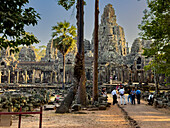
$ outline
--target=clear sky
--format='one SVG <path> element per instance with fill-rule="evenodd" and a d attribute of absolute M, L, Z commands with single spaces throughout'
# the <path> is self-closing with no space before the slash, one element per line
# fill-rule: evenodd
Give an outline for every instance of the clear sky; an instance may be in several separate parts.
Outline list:
<path fill-rule="evenodd" d="M 52 30 L 51 31 L 52 26 L 56 25 L 57 22 L 60 22 L 65 20 L 76 26 L 76 6 L 72 7 L 69 11 L 67 11 L 61 6 L 57 5 L 57 0 L 30 0 L 30 3 L 27 5 L 33 7 L 39 14 L 40 12 L 41 20 L 38 21 L 38 25 L 37 25 L 33 27 L 32 26 L 26 27 L 27 32 L 32 32 L 40 41 L 41 42 L 37 45 L 36 43 L 36 46 L 43 45 L 47 45 L 47 44 L 51 38 Z M 129 42 L 129 46 L 133 43 L 134 39 L 138 37 L 139 30 L 138 29 L 138 24 L 140 24 L 143 16 L 143 10 L 147 8 L 146 1 L 147 0 L 139 0 L 141 1 L 135 0 L 99 0 L 99 11 L 100 9 L 99 18 L 99 22 L 101 17 L 103 13 L 104 7 L 109 3 L 113 5 L 117 18 L 117 23 L 124 28 L 126 41 Z M 87 4 L 85 7 L 84 12 L 84 20 L 85 18 L 84 24 L 84 28 L 85 30 L 84 35 L 85 39 L 90 40 L 90 42 L 92 38 L 92 34 L 94 27 L 94 16 L 95 0 L 85 0 Z"/>

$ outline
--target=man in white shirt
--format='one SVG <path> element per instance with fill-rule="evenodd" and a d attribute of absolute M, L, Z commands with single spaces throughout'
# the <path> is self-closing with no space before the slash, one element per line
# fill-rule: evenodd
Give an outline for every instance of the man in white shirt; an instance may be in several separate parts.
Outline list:
<path fill-rule="evenodd" d="M 115 87 L 111 93 L 113 96 L 113 106 L 116 102 L 117 104 L 117 95 Z"/>
<path fill-rule="evenodd" d="M 153 100 L 154 102 L 153 97 L 153 93 L 150 93 L 149 97 L 148 98 L 148 103 L 149 105 L 153 105 Z"/>
<path fill-rule="evenodd" d="M 124 105 L 126 105 L 126 103 L 124 93 L 125 92 L 123 88 L 122 86 L 121 89 L 119 91 L 121 103 L 122 106 L 122 99 L 124 99 Z"/>

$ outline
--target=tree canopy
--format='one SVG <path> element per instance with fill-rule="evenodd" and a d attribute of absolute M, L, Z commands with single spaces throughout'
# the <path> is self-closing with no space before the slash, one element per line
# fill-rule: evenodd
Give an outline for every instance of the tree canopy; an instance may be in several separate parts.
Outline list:
<path fill-rule="evenodd" d="M 58 5 L 64 6 L 63 7 L 67 10 L 68 10 L 75 4 L 75 0 L 58 0 Z"/>
<path fill-rule="evenodd" d="M 25 26 L 36 25 L 38 21 L 40 18 L 39 14 L 31 7 L 26 8 L 25 6 L 28 2 L 29 4 L 29 0 L 1 0 L 0 3 L 0 49 L 1 49 L 9 47 L 13 48 L 14 50 L 18 50 L 17 46 L 18 47 L 20 45 L 30 45 L 34 43 L 38 43 L 39 42 L 33 34 L 30 34 L 26 32 L 24 28 Z"/>
<path fill-rule="evenodd" d="M 52 37 L 54 38 L 53 42 L 55 47 L 60 51 L 63 55 L 64 56 L 69 52 L 73 50 L 76 45 L 75 39 L 74 39 L 76 36 L 76 27 L 72 25 L 71 27 L 70 24 L 70 23 L 65 21 L 63 22 L 59 22 L 58 21 L 57 26 L 53 26 L 52 29 L 52 30 L 56 31 L 52 33 Z"/>
<path fill-rule="evenodd" d="M 168 77 L 170 77 L 170 33 L 170 12 L 169 14 L 170 8 L 170 1 L 168 0 L 147 0 L 147 2 L 149 10 L 145 10 L 144 12 L 144 16 L 140 25 L 139 24 L 139 28 L 142 32 L 140 34 L 142 38 L 148 40 L 152 40 L 153 42 L 148 49 L 144 49 L 144 55 L 147 57 L 153 57 L 152 61 L 150 63 L 146 68 L 149 69 L 154 69 L 157 74 L 164 74 Z"/>
<path fill-rule="evenodd" d="M 41 45 L 43 46 L 39 46 L 37 49 L 34 45 L 34 49 L 36 57 L 36 61 L 41 61 L 41 58 L 45 57 L 46 53 L 46 46 L 45 45 Z"/>

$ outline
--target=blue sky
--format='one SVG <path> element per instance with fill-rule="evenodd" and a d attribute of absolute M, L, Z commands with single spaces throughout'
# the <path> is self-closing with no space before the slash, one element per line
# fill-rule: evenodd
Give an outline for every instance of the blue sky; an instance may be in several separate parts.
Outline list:
<path fill-rule="evenodd" d="M 26 27 L 26 31 L 31 32 L 40 40 L 40 43 L 35 45 L 35 46 L 46 45 L 48 45 L 47 44 L 51 38 L 52 30 L 51 31 L 52 26 L 56 25 L 57 22 L 60 22 L 65 20 L 76 26 L 76 7 L 74 6 L 68 11 L 67 11 L 61 6 L 57 5 L 57 0 L 30 0 L 30 3 L 26 6 L 29 6 L 34 7 L 37 12 L 40 13 L 41 18 L 42 19 L 38 21 L 38 25 L 34 26 L 35 27 L 30 26 Z M 129 46 L 133 43 L 134 39 L 138 37 L 139 30 L 138 29 L 138 24 L 140 24 L 143 16 L 143 10 L 147 8 L 146 1 L 147 0 L 139 0 L 141 1 L 135 0 L 99 0 L 99 11 L 100 9 L 99 18 L 99 22 L 105 6 L 110 3 L 114 7 L 117 18 L 117 23 L 124 28 L 126 41 L 129 42 Z M 84 35 L 85 39 L 87 39 L 91 41 L 92 37 L 92 33 L 94 28 L 94 14 L 95 0 L 86 0 L 87 5 L 85 6 L 84 13 Z"/>

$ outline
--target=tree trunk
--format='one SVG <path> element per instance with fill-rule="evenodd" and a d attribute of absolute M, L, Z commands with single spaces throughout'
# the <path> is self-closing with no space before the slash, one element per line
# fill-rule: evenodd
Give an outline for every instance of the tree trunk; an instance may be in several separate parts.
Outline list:
<path fill-rule="evenodd" d="M 84 1 L 82 0 L 77 0 L 77 17 L 76 15 L 77 21 L 77 42 L 78 52 L 76 56 L 76 60 L 74 68 L 74 72 L 74 76 L 76 79 L 76 82 L 75 82 L 73 87 L 71 87 L 69 92 L 68 94 L 62 102 L 60 106 L 56 111 L 56 113 L 64 113 L 69 112 L 69 107 L 70 109 L 73 100 L 74 100 L 77 90 L 78 86 L 82 86 L 79 89 L 79 102 L 84 106 L 85 103 L 86 105 L 86 95 L 85 78 L 85 73 L 84 56 L 84 47 L 83 40 L 84 42 L 84 37 L 83 30 L 84 32 L 83 25 L 84 27 L 83 18 L 84 13 L 83 11 Z M 77 75 L 75 75 L 75 74 L 79 74 Z M 80 76 L 81 74 L 81 78 Z M 75 76 L 77 76 L 76 78 Z"/>
<path fill-rule="evenodd" d="M 63 55 L 63 82 L 62 87 L 64 90 L 65 86 L 65 55 Z"/>
<path fill-rule="evenodd" d="M 94 65 L 93 80 L 93 101 L 98 101 L 98 22 L 99 8 L 99 0 L 95 0 L 95 23 L 94 38 Z"/>
<path fill-rule="evenodd" d="M 156 72 L 155 76 L 156 74 L 155 78 L 156 76 L 155 81 L 156 89 L 156 93 L 159 94 L 159 76 Z"/>
<path fill-rule="evenodd" d="M 85 80 L 86 82 L 85 74 L 85 70 L 84 55 L 84 0 L 78 0 L 79 5 L 79 9 L 76 10 L 80 10 L 79 11 L 78 15 L 79 13 L 78 19 L 79 23 L 78 26 L 79 24 L 78 29 L 79 31 L 78 32 L 79 34 L 78 39 L 79 37 L 78 42 L 78 51 L 82 58 L 82 70 L 81 68 L 82 72 L 80 80 L 81 78 L 80 82 L 81 81 L 79 84 L 78 95 L 78 103 L 82 105 L 82 106 L 86 106 L 86 89 Z"/>
<path fill-rule="evenodd" d="M 72 104 L 72 102 L 75 98 L 75 97 L 77 90 L 77 86 L 72 86 L 70 89 L 68 94 L 62 102 L 59 108 L 56 109 L 56 113 L 68 113 L 70 108 Z"/>

